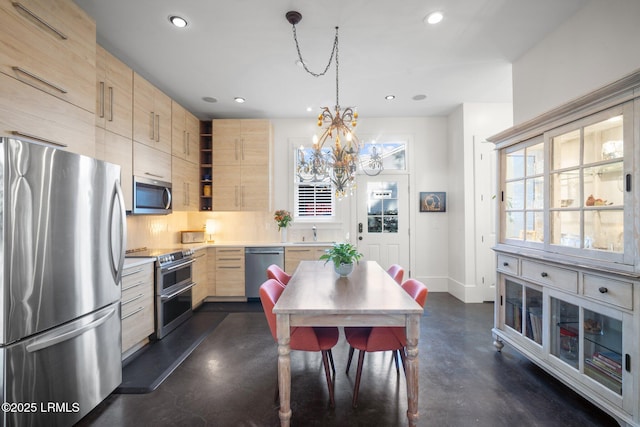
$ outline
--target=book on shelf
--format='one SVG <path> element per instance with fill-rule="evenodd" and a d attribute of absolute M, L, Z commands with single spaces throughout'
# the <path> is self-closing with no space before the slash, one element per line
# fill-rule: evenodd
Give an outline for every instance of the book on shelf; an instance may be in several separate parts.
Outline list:
<path fill-rule="evenodd" d="M 533 340 L 539 344 L 543 343 L 542 342 L 542 311 L 540 307 L 530 307 L 528 310 L 528 325 L 530 329 Z"/>
<path fill-rule="evenodd" d="M 585 359 L 584 372 L 585 374 L 609 389 L 619 394 L 622 394 L 622 380 L 613 377 L 602 370 L 596 367 L 591 363 L 591 359 Z"/>
<path fill-rule="evenodd" d="M 610 352 L 595 352 L 592 357 L 593 360 L 598 362 L 602 364 L 614 372 L 620 375 L 622 374 L 622 369 L 621 356 L 616 353 Z"/>
<path fill-rule="evenodd" d="M 622 380 L 622 376 L 614 371 L 609 367 L 602 362 L 597 359 L 589 358 L 585 358 L 585 368 L 588 364 L 588 366 L 602 374 L 614 380 L 620 381 Z"/>

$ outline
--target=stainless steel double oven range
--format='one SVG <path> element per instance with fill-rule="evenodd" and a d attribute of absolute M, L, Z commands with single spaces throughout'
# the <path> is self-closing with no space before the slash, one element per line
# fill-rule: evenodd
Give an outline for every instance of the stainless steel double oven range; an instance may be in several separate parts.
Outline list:
<path fill-rule="evenodd" d="M 183 322 L 192 316 L 192 288 L 195 284 L 192 279 L 193 249 L 164 249 L 162 250 L 151 250 L 137 251 L 126 256 L 133 257 L 155 257 L 155 300 L 156 338 L 161 339 Z"/>

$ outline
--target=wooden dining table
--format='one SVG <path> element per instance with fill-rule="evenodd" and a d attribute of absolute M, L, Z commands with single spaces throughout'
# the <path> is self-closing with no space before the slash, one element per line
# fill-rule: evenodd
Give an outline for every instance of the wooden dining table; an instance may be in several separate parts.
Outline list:
<path fill-rule="evenodd" d="M 361 261 L 354 268 L 353 272 L 347 277 L 340 277 L 334 271 L 333 263 L 321 261 L 302 261 L 293 275 L 273 310 L 277 317 L 278 359 L 278 383 L 280 398 L 280 415 L 281 426 L 289 426 L 292 415 L 291 407 L 290 328 L 300 326 L 406 326 L 406 377 L 408 406 L 407 413 L 409 426 L 416 426 L 418 421 L 419 370 L 418 351 L 418 341 L 420 333 L 420 320 L 424 309 L 396 283 L 376 261 Z"/>

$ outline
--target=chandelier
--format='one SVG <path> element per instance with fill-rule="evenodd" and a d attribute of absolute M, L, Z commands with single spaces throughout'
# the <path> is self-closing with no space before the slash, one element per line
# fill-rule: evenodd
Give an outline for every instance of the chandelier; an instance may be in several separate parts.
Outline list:
<path fill-rule="evenodd" d="M 335 195 L 339 199 L 353 194 L 356 186 L 356 174 L 358 163 L 358 158 L 361 145 L 354 131 L 357 124 L 358 113 L 354 107 L 348 107 L 342 110 L 339 103 L 339 58 L 338 27 L 335 27 L 336 32 L 330 57 L 326 67 L 320 74 L 310 71 L 302 57 L 297 37 L 296 26 L 302 18 L 301 13 L 294 11 L 290 11 L 286 13 L 286 20 L 292 25 L 294 38 L 299 60 L 306 72 L 316 77 L 323 76 L 328 70 L 335 56 L 336 84 L 336 103 L 333 111 L 324 106 L 317 119 L 318 127 L 324 127 L 320 136 L 314 135 L 313 144 L 313 153 L 308 161 L 301 149 L 296 172 L 300 180 L 307 181 L 315 180 L 320 182 L 328 177 L 335 190 Z M 373 170 L 376 176 L 382 169 L 382 162 L 373 164 L 371 158 L 368 170 Z"/>

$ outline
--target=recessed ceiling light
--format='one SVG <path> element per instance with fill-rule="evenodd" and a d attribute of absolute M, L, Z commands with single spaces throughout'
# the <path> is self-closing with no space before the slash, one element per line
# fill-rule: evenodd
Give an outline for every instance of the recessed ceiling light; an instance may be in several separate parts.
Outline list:
<path fill-rule="evenodd" d="M 307 107 L 306 110 L 307 112 L 311 112 L 313 110 L 312 107 Z"/>
<path fill-rule="evenodd" d="M 395 99 L 395 95 L 388 95 L 386 96 L 385 97 L 386 100 L 391 100 Z"/>
<path fill-rule="evenodd" d="M 436 24 L 442 21 L 443 19 L 443 15 L 441 12 L 437 11 L 431 13 L 425 17 L 424 21 L 429 24 Z"/>
<path fill-rule="evenodd" d="M 217 99 L 213 97 L 209 97 L 207 96 L 202 98 L 203 101 L 211 103 L 216 103 L 217 101 Z"/>
<path fill-rule="evenodd" d="M 245 98 L 241 97 L 236 97 L 234 98 L 235 102 L 240 103 L 244 103 L 246 101 Z"/>
<path fill-rule="evenodd" d="M 423 94 L 417 94 L 412 97 L 413 100 L 418 101 L 423 100 L 427 98 L 427 96 Z"/>
<path fill-rule="evenodd" d="M 177 16 L 170 16 L 169 19 L 170 22 L 175 26 L 179 28 L 183 28 L 187 26 L 187 22 L 184 18 Z"/>

